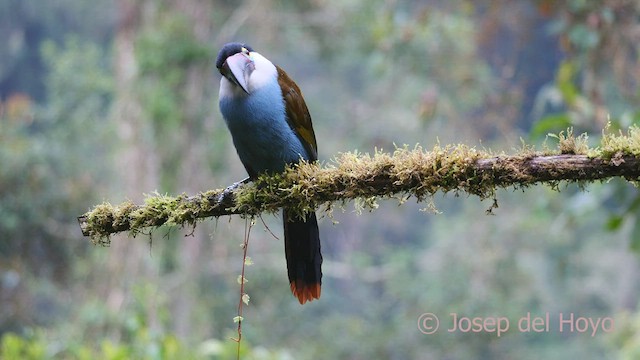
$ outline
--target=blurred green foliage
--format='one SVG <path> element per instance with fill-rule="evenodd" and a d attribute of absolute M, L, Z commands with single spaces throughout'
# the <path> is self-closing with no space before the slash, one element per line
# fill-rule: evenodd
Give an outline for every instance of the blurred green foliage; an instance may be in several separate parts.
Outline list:
<path fill-rule="evenodd" d="M 555 4 L 560 15 L 550 26 L 551 31 L 559 37 L 563 46 L 569 55 L 557 69 L 554 83 L 545 91 L 539 95 L 539 101 L 549 104 L 555 109 L 553 113 L 543 116 L 533 124 L 530 134 L 531 139 L 538 139 L 572 125 L 581 131 L 597 131 L 606 124 L 613 129 L 625 129 L 632 125 L 640 124 L 640 113 L 637 106 L 640 90 L 629 86 L 629 77 L 628 72 L 637 58 L 637 43 L 629 34 L 630 29 L 637 25 L 637 14 L 640 9 L 640 5 L 630 2 L 601 3 L 585 1 L 570 1 L 563 4 Z M 610 231 L 619 231 L 627 223 L 631 229 L 631 237 L 630 248 L 637 252 L 640 248 L 640 201 L 640 194 L 634 189 L 622 184 L 614 184 L 613 198 L 605 198 L 601 201 L 611 209 L 606 228 Z M 612 61 L 613 53 L 618 60 Z"/>
<path fill-rule="evenodd" d="M 83 208 L 82 202 L 88 199 L 96 199 L 95 189 L 106 189 L 104 181 L 107 169 L 95 167 L 95 159 L 108 159 L 104 145 L 110 129 L 105 119 L 112 93 L 111 76 L 104 62 L 104 52 L 94 44 L 82 43 L 77 39 L 69 39 L 62 47 L 47 42 L 42 49 L 43 59 L 50 71 L 47 77 L 47 106 L 36 105 L 25 95 L 15 95 L 8 100 L 0 124 L 0 213 L 0 269 L 12 274 L 10 283 L 18 287 L 18 301 L 30 291 L 15 283 L 34 276 L 44 280 L 59 281 L 71 267 L 72 254 L 81 255 L 87 249 L 85 244 L 62 244 L 77 231 L 70 220 Z M 54 312 L 46 314 L 16 307 L 0 316 L 0 320 L 9 321 L 8 328 L 20 327 L 16 322 L 41 317 L 49 320 L 56 317 Z"/>
<path fill-rule="evenodd" d="M 202 119 L 191 119 L 193 109 L 189 109 L 188 94 L 185 90 L 185 85 L 188 81 L 190 66 L 207 66 L 214 55 L 210 46 L 197 41 L 192 32 L 187 18 L 174 13 L 161 13 L 153 26 L 142 31 L 136 43 L 136 56 L 139 67 L 139 77 L 137 93 L 140 97 L 143 109 L 153 123 L 155 142 L 163 145 L 156 148 L 162 161 L 162 189 L 166 191 L 174 191 L 177 179 L 175 174 L 184 155 L 185 144 L 181 143 L 181 126 L 195 126 L 194 121 Z"/>
<path fill-rule="evenodd" d="M 504 151 L 521 146 L 520 137 L 542 143 L 547 135 L 573 126 L 576 134 L 587 131 L 594 142 L 608 121 L 614 131 L 640 122 L 637 35 L 639 7 L 635 2 L 619 0 L 605 2 L 529 0 L 507 1 L 259 1 L 239 5 L 227 1 L 153 0 L 112 2 L 0 0 L 0 30 L 8 39 L 0 48 L 0 358 L 125 359 L 236 358 L 235 324 L 244 219 L 222 220 L 200 223 L 190 238 L 175 230 L 132 239 L 114 238 L 112 249 L 90 248 L 79 232 L 74 218 L 102 200 L 117 202 L 123 193 L 136 198 L 143 193 L 195 191 L 225 186 L 244 177 L 215 102 L 219 79 L 211 62 L 220 44 L 230 40 L 245 41 L 288 71 L 304 91 L 314 122 L 321 159 L 328 160 L 341 151 L 389 149 L 405 144 L 466 143 Z M 246 274 L 251 302 L 243 315 L 243 357 L 261 359 L 304 358 L 477 358 L 481 359 L 596 358 L 634 358 L 638 352 L 637 308 L 640 296 L 637 274 L 640 231 L 638 190 L 616 180 L 587 187 L 536 188 L 521 192 L 500 191 L 495 216 L 480 216 L 492 205 L 473 198 L 435 198 L 440 215 L 425 213 L 430 204 L 382 203 L 377 211 L 356 216 L 349 209 L 321 221 L 325 270 L 322 300 L 300 307 L 289 294 L 281 242 L 273 239 L 280 234 L 279 218 L 266 217 L 254 226 L 249 252 L 255 263 Z M 415 326 L 420 313 L 433 312 L 449 327 L 448 314 L 518 317 L 565 311 L 585 316 L 613 316 L 617 326 L 613 334 L 520 333 L 512 330 L 499 339 L 488 333 L 420 333 Z M 125 188 L 123 178 L 142 169 L 114 165 L 132 152 L 159 168 L 142 172 L 153 180 L 147 189 Z M 114 116 L 113 106 L 120 99 L 137 103 L 143 114 L 128 108 Z M 144 137 L 122 142 L 122 134 L 139 125 Z M 123 91 L 121 68 L 131 69 L 133 87 Z M 127 48 L 134 63 L 118 63 Z M 121 45 L 130 31 L 132 42 Z"/>

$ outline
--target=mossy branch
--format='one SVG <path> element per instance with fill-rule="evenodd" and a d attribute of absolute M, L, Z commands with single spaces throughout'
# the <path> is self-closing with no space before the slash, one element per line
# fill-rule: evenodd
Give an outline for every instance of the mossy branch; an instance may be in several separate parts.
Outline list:
<path fill-rule="evenodd" d="M 535 151 L 526 145 L 515 155 L 498 154 L 462 145 L 435 146 L 432 151 L 424 151 L 421 147 L 396 149 L 392 154 L 380 152 L 374 154 L 344 153 L 327 166 L 303 163 L 288 169 L 282 174 L 263 176 L 250 183 L 237 183 L 225 189 L 213 190 L 190 197 L 184 194 L 176 197 L 158 195 L 147 198 L 144 205 L 136 205 L 130 202 L 115 206 L 107 203 L 99 205 L 78 218 L 83 234 L 90 237 L 94 243 L 108 245 L 110 234 L 127 231 L 133 236 L 146 228 L 167 225 L 193 226 L 200 219 L 235 214 L 253 215 L 265 212 L 274 212 L 283 207 L 290 208 L 292 213 L 299 215 L 325 205 L 330 208 L 333 203 L 361 199 L 364 207 L 375 208 L 377 198 L 397 197 L 403 199 L 411 195 L 421 202 L 439 192 L 469 193 L 484 199 L 494 197 L 497 189 L 510 187 L 521 188 L 541 183 L 556 187 L 560 181 L 588 182 L 616 177 L 620 177 L 636 183 L 640 180 L 640 129 L 632 126 L 627 133 L 610 134 L 604 133 L 599 147 L 592 149 L 588 147 L 586 134 L 575 137 L 570 130 L 557 136 L 559 144 L 556 150 Z"/>

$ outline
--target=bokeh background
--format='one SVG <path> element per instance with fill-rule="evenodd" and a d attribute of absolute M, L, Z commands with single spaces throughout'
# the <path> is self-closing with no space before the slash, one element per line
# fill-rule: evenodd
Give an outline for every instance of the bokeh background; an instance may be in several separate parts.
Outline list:
<path fill-rule="evenodd" d="M 328 162 L 341 151 L 393 151 L 394 147 L 456 143 L 510 152 L 526 143 L 542 146 L 547 135 L 573 126 L 575 133 L 589 132 L 591 145 L 596 145 L 607 122 L 613 132 L 640 123 L 640 4 L 635 0 L 512 0 L 447 1 L 357 0 L 90 0 L 0 0 L 0 359 L 187 359 L 236 358 L 236 313 L 246 220 L 236 216 L 206 220 L 193 229 L 163 229 L 135 238 L 114 235 L 110 248 L 97 247 L 81 236 L 76 217 L 100 202 L 144 201 L 145 194 L 190 194 L 225 186 L 246 177 L 217 107 L 219 77 L 212 61 L 221 45 L 232 40 L 244 41 L 289 72 L 303 90 L 313 118 L 321 161 Z M 249 252 L 254 264 L 246 269 L 251 304 L 244 309 L 242 356 L 255 359 L 567 359 L 638 358 L 640 354 L 639 280 L 640 196 L 637 189 L 624 181 L 615 180 L 583 186 L 533 187 L 523 191 L 501 190 L 492 217 L 484 213 L 493 204 L 465 194 L 434 197 L 435 214 L 426 203 L 383 201 L 377 211 L 359 214 L 352 202 L 321 220 L 324 280 L 321 300 L 302 306 L 289 293 L 279 217 L 263 216 L 252 228 Z M 450 312 L 469 317 L 505 316 L 511 320 L 511 330 L 499 337 L 490 332 L 451 332 Z M 612 317 L 615 331 L 558 332 L 559 313 L 594 319 Z M 522 333 L 514 325 L 522 315 L 542 316 L 550 313 L 550 331 Z M 431 336 L 421 333 L 415 324 L 425 311 L 439 315 L 442 329 Z"/>

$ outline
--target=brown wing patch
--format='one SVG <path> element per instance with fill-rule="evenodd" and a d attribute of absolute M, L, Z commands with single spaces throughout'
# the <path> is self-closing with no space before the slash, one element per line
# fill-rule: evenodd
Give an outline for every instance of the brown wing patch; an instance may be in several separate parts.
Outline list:
<path fill-rule="evenodd" d="M 312 161 L 317 160 L 317 145 L 315 136 L 312 125 L 311 117 L 302 95 L 301 91 L 295 82 L 280 67 L 276 66 L 278 73 L 278 82 L 282 91 L 285 104 L 287 119 L 289 125 L 294 131 L 301 141 L 306 150 L 307 150 Z"/>

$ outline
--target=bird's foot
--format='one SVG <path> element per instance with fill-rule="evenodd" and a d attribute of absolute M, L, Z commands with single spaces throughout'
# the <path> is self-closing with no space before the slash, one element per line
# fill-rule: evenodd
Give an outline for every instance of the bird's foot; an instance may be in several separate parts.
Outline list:
<path fill-rule="evenodd" d="M 240 181 L 234 183 L 226 188 L 225 189 L 223 192 L 224 193 L 228 193 L 232 192 L 241 186 L 246 184 L 250 182 L 252 180 L 248 177 Z"/>

